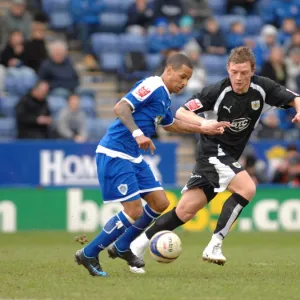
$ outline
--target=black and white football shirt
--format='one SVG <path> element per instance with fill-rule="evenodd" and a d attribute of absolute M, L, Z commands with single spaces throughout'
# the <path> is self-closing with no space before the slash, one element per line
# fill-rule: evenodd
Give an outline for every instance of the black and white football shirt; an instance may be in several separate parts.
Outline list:
<path fill-rule="evenodd" d="M 200 135 L 200 140 L 197 147 L 197 158 L 202 157 L 210 157 L 222 155 L 224 151 L 229 155 L 238 160 L 244 149 L 249 139 L 252 132 L 257 125 L 262 113 L 274 107 L 279 107 L 288 108 L 287 104 L 293 100 L 298 95 L 273 81 L 264 77 L 254 75 L 251 79 L 251 83 L 247 92 L 243 94 L 237 94 L 232 89 L 229 77 L 225 78 L 215 84 L 206 87 L 199 93 L 190 98 L 183 106 L 186 109 L 192 111 L 197 114 L 204 112 L 206 119 L 214 119 L 218 121 L 227 121 L 231 122 L 231 127 L 225 129 L 224 135 L 217 135 L 213 136 L 205 135 Z"/>

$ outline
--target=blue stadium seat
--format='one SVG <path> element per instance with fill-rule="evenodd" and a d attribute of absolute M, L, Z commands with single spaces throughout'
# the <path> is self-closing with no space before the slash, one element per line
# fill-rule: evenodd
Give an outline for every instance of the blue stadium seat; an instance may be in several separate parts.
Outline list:
<path fill-rule="evenodd" d="M 99 55 L 99 58 L 100 68 L 102 71 L 113 72 L 117 70 L 121 67 L 122 63 L 122 55 L 118 53 L 103 53 Z"/>
<path fill-rule="evenodd" d="M 157 53 L 159 54 L 146 54 L 146 58 L 147 66 L 149 70 L 153 70 L 159 66 L 162 60 L 162 58 L 161 54 Z"/>
<path fill-rule="evenodd" d="M 12 139 L 16 137 L 16 123 L 15 118 L 0 118 L 0 139 Z"/>
<path fill-rule="evenodd" d="M 119 47 L 119 37 L 117 34 L 113 33 L 96 33 L 91 36 L 91 43 L 94 54 L 97 55 L 100 53 L 109 52 L 114 52 L 118 51 Z"/>
<path fill-rule="evenodd" d="M 125 25 L 127 21 L 127 14 L 123 13 L 101 13 L 99 17 L 100 21 L 100 25 L 99 30 L 101 32 L 107 32 L 120 33 L 124 31 Z"/>
<path fill-rule="evenodd" d="M 227 60 L 227 55 L 221 56 L 223 55 L 215 55 L 207 54 L 203 54 L 202 56 L 201 54 L 200 60 L 207 72 L 207 73 L 216 75 L 220 75 L 222 76 L 227 74 L 226 68 Z"/>
<path fill-rule="evenodd" d="M 247 16 L 245 19 L 245 28 L 246 34 L 253 35 L 259 35 L 260 33 L 260 31 L 263 25 L 263 22 L 260 16 Z"/>
<path fill-rule="evenodd" d="M 81 96 L 80 99 L 80 107 L 86 115 L 86 116 L 90 118 L 94 118 L 96 115 L 95 108 L 95 104 L 94 99 L 88 96 Z"/>
<path fill-rule="evenodd" d="M 209 0 L 208 3 L 210 8 L 211 8 L 213 15 L 222 15 L 226 14 L 226 1 L 224 0 Z"/>
<path fill-rule="evenodd" d="M 42 8 L 45 13 L 50 14 L 53 12 L 62 11 L 67 11 L 69 7 L 69 4 L 70 0 L 42 0 Z"/>
<path fill-rule="evenodd" d="M 143 36 L 127 33 L 120 35 L 120 48 L 122 52 L 136 51 L 145 53 L 147 50 L 147 39 Z"/>
<path fill-rule="evenodd" d="M 220 27 L 225 34 L 229 32 L 230 30 L 231 24 L 235 21 L 239 21 L 243 23 L 245 23 L 245 19 L 243 16 L 233 15 L 225 15 L 221 16 L 218 16 L 217 21 L 220 26 Z"/>
<path fill-rule="evenodd" d="M 37 80 L 38 79 L 36 74 L 35 71 L 30 68 L 26 67 L 22 67 L 20 68 L 9 68 L 6 74 L 4 82 L 5 89 L 9 94 L 13 95 L 17 95 L 21 96 L 25 94 L 36 84 Z"/>
<path fill-rule="evenodd" d="M 67 100 L 65 98 L 53 95 L 50 95 L 47 99 L 50 110 L 54 117 L 58 114 L 61 109 L 67 106 Z"/>
<path fill-rule="evenodd" d="M 81 97 L 88 97 L 92 99 L 94 102 L 96 98 L 96 93 L 94 89 L 84 88 L 79 88 L 76 90 L 76 94 L 78 94 L 80 98 Z"/>
<path fill-rule="evenodd" d="M 206 78 L 207 85 L 215 84 L 217 82 L 221 80 L 227 76 L 218 75 L 214 75 L 208 74 L 207 79 Z"/>
<path fill-rule="evenodd" d="M 171 110 L 174 116 L 175 116 L 177 110 L 189 99 L 191 95 L 186 94 L 188 93 L 182 92 L 184 93 L 173 95 L 171 97 Z"/>
<path fill-rule="evenodd" d="M 20 98 L 21 97 L 17 96 L 10 95 L 5 98 L 6 99 L 1 99 L 1 105 L 0 103 L 1 109 L 0 113 L 7 117 L 14 117 L 15 115 L 15 107 L 18 102 Z"/>
<path fill-rule="evenodd" d="M 103 11 L 106 12 L 113 12 L 117 13 L 121 12 L 122 13 L 126 13 L 126 5 L 124 5 L 125 0 L 103 0 L 103 6 L 104 4 Z"/>
<path fill-rule="evenodd" d="M 70 29 L 72 24 L 73 24 L 72 18 L 69 12 L 65 11 L 60 11 L 58 12 L 53 12 L 49 15 L 50 23 L 50 27 L 54 30 L 68 30 Z"/>
<path fill-rule="evenodd" d="M 96 141 L 97 141 L 102 138 L 105 134 L 107 129 L 114 120 L 115 119 L 102 119 L 96 118 L 94 119 L 88 118 L 87 121 L 88 136 L 89 140 Z"/>

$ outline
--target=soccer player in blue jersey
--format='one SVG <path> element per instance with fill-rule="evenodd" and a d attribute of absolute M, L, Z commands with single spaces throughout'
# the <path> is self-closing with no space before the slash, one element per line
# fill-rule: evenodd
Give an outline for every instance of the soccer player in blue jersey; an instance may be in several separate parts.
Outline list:
<path fill-rule="evenodd" d="M 107 276 L 107 273 L 103 271 L 98 258 L 99 253 L 109 246 L 108 251 L 110 257 L 114 258 L 118 257 L 124 259 L 131 268 L 140 268 L 144 266 L 143 260 L 134 255 L 130 249 L 131 242 L 147 228 L 168 207 L 169 203 L 163 188 L 152 172 L 149 166 L 143 159 L 140 151 L 150 149 L 152 154 L 156 149 L 151 139 L 158 125 L 162 125 L 168 131 L 182 133 L 201 133 L 213 135 L 223 133 L 225 127 L 231 126 L 229 122 L 205 122 L 198 125 L 186 123 L 173 118 L 170 108 L 171 104 L 170 94 L 179 92 L 185 87 L 193 72 L 193 67 L 189 59 L 185 55 L 177 53 L 168 58 L 164 72 L 161 77 L 155 76 L 147 78 L 136 83 L 132 90 L 115 105 L 114 111 L 118 118 L 108 129 L 107 133 L 98 145 L 96 152 L 96 159 L 98 175 L 104 203 L 121 202 L 124 209 L 118 213 L 107 222 L 98 236 L 84 248 L 76 252 L 75 257 L 78 264 L 84 266 L 92 276 Z M 195 110 L 199 109 L 201 104 L 195 101 Z M 142 197 L 147 203 L 143 208 Z"/>

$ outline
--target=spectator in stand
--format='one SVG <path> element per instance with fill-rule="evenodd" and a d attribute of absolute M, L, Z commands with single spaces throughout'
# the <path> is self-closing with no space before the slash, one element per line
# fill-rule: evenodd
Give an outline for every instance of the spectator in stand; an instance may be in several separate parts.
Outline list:
<path fill-rule="evenodd" d="M 233 48 L 245 45 L 246 34 L 245 31 L 245 26 L 242 22 L 238 21 L 233 21 L 231 24 L 229 33 L 226 35 L 227 45 L 227 51 L 230 52 Z"/>
<path fill-rule="evenodd" d="M 68 57 L 68 52 L 66 43 L 62 41 L 55 41 L 50 44 L 49 49 L 49 58 L 42 63 L 39 71 L 39 75 L 40 79 L 46 81 L 50 84 L 51 92 L 56 89 L 62 90 L 62 94 L 67 94 L 72 92 L 78 87 L 79 83 L 79 79 L 76 71 L 73 66 L 71 61 Z"/>
<path fill-rule="evenodd" d="M 184 15 L 184 12 L 183 1 L 179 0 L 154 0 L 153 5 L 153 20 L 155 20 L 158 18 L 166 18 L 170 23 L 174 22 L 178 22 L 180 18 Z"/>
<path fill-rule="evenodd" d="M 186 15 L 182 17 L 181 17 L 179 21 L 179 24 L 180 34 L 182 37 L 183 46 L 191 40 L 195 38 L 196 38 L 197 34 L 194 29 L 194 19 L 190 16 Z"/>
<path fill-rule="evenodd" d="M 25 39 L 26 40 L 30 38 L 30 37 L 32 18 L 30 14 L 26 9 L 26 1 L 24 0 L 12 0 L 10 8 L 7 11 L 3 17 L 2 24 L 3 28 L 4 26 L 4 31 L 7 35 L 5 39 L 7 40 L 11 33 L 16 31 L 20 31 L 22 32 Z"/>
<path fill-rule="evenodd" d="M 272 25 L 264 25 L 261 31 L 260 37 L 253 50 L 256 60 L 256 69 L 259 74 L 260 72 L 262 67 L 264 63 L 264 62 L 268 60 L 271 48 L 275 46 L 278 46 L 277 39 L 277 35 L 278 33 L 276 28 Z"/>
<path fill-rule="evenodd" d="M 266 112 L 265 112 L 261 120 L 260 125 L 258 129 L 257 136 L 260 139 L 272 139 L 279 140 L 283 138 L 284 133 L 279 127 L 280 120 L 279 119 L 278 111 L 274 110 L 270 110 Z"/>
<path fill-rule="evenodd" d="M 208 0 L 187 0 L 183 1 L 184 5 L 184 9 L 187 15 L 191 16 L 194 19 L 195 23 L 195 29 L 199 30 L 202 29 L 205 21 L 212 16 L 212 13 L 209 5 Z"/>
<path fill-rule="evenodd" d="M 201 92 L 202 88 L 206 85 L 206 72 L 204 68 L 201 63 L 200 57 L 201 53 L 201 49 L 197 42 L 195 40 L 191 40 L 185 45 L 184 50 L 185 53 L 189 58 L 193 65 L 193 73 L 185 89 L 190 95 L 195 94 Z"/>
<path fill-rule="evenodd" d="M 286 50 L 286 55 L 289 55 L 292 49 L 296 48 L 300 48 L 300 28 L 298 28 L 293 34 L 289 44 L 287 45 Z"/>
<path fill-rule="evenodd" d="M 133 26 L 139 26 L 143 28 L 145 30 L 152 23 L 153 11 L 152 4 L 150 3 L 146 0 L 135 0 L 129 7 L 127 12 L 128 20 L 126 26 L 126 28 Z"/>
<path fill-rule="evenodd" d="M 284 59 L 284 52 L 282 48 L 280 47 L 273 47 L 271 50 L 269 58 L 263 65 L 261 71 L 261 76 L 267 77 L 273 80 L 281 85 L 286 86 L 287 76 L 287 70 L 286 65 Z"/>
<path fill-rule="evenodd" d="M 84 62 L 88 69 L 93 69 L 97 68 L 97 62 L 93 56 L 90 41 L 90 36 L 94 33 L 99 32 L 99 15 L 103 9 L 103 5 L 104 5 L 102 0 L 70 0 L 70 11 L 72 15 L 73 22 L 79 33 L 79 37 L 82 45 L 85 56 L 84 58 Z"/>
<path fill-rule="evenodd" d="M 300 12 L 299 1 L 297 0 L 282 0 L 280 1 L 269 1 L 269 5 L 265 6 L 263 12 L 263 20 L 265 24 L 272 24 L 278 28 L 282 25 L 284 19 L 287 18 L 292 18 L 296 20 L 298 27 L 300 24 Z"/>
<path fill-rule="evenodd" d="M 288 78 L 287 79 L 287 87 L 291 90 L 297 92 L 299 92 L 299 90 L 297 86 L 297 76 L 299 76 L 300 74 L 300 47 L 298 48 L 293 48 L 290 52 L 288 56 L 285 61 L 286 61 Z"/>
<path fill-rule="evenodd" d="M 202 30 L 197 38 L 197 41 L 199 44 L 204 53 L 220 55 L 224 55 L 226 52 L 226 42 L 225 37 L 219 26 L 217 22 L 214 18 L 210 18 L 206 21 L 205 26 L 206 27 Z"/>
<path fill-rule="evenodd" d="M 40 68 L 42 62 L 47 59 L 48 55 L 46 47 L 45 39 L 46 29 L 46 24 L 44 23 L 34 21 L 32 24 L 32 31 L 31 40 L 30 40 L 25 43 L 24 56 L 24 64 L 29 67 L 33 69 L 34 69 L 37 73 Z"/>
<path fill-rule="evenodd" d="M 177 23 L 173 22 L 172 21 L 169 25 L 168 29 L 168 48 L 176 48 L 180 49 L 184 46 L 185 40 L 183 35 L 181 34 L 180 29 Z"/>
<path fill-rule="evenodd" d="M 300 187 L 300 155 L 296 145 L 289 145 L 286 151 L 286 155 L 281 164 L 276 168 L 272 182 L 273 183 L 289 184 L 290 185 L 294 187 Z"/>
<path fill-rule="evenodd" d="M 149 35 L 148 40 L 148 49 L 150 53 L 159 53 L 169 48 L 171 48 L 169 42 L 168 27 L 168 23 L 167 19 L 163 18 L 160 18 L 155 21 L 155 31 Z"/>
<path fill-rule="evenodd" d="M 279 31 L 278 38 L 279 43 L 283 46 L 283 45 L 287 45 L 290 41 L 294 32 L 295 32 L 297 28 L 295 20 L 292 18 L 285 18 Z"/>
<path fill-rule="evenodd" d="M 7 44 L 1 54 L 1 58 L 0 63 L 6 67 L 18 67 L 23 65 L 24 61 L 24 40 L 22 32 L 18 31 L 14 31 L 16 32 L 12 32 L 10 36 Z"/>
<path fill-rule="evenodd" d="M 57 121 L 57 132 L 59 136 L 64 139 L 69 139 L 73 140 L 77 142 L 82 142 L 86 141 L 87 137 L 87 130 L 86 117 L 83 111 L 80 110 L 80 100 L 79 95 L 73 94 L 68 97 L 68 105 L 60 111 Z"/>
<path fill-rule="evenodd" d="M 18 135 L 18 138 L 23 139 L 45 139 L 50 137 L 50 125 L 52 124 L 52 120 L 50 112 L 46 98 L 49 90 L 49 86 L 47 82 L 42 81 L 37 83 L 35 87 L 26 95 L 22 97 L 16 106 L 16 119 Z"/>
<path fill-rule="evenodd" d="M 257 0 L 227 0 L 227 3 L 226 8 L 227 14 L 235 14 L 237 13 L 245 15 L 248 14 L 252 14 L 256 8 Z"/>

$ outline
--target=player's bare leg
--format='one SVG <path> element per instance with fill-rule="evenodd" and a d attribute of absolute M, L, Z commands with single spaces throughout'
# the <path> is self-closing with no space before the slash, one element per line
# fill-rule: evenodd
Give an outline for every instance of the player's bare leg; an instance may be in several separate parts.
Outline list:
<path fill-rule="evenodd" d="M 242 171 L 235 176 L 230 183 L 227 189 L 233 194 L 225 201 L 220 215 L 218 221 L 216 228 L 210 242 L 203 252 L 203 259 L 214 263 L 220 265 L 224 265 L 226 261 L 226 257 L 222 253 L 222 243 L 232 225 L 236 220 L 239 216 L 243 209 L 249 202 L 254 196 L 256 191 L 256 187 L 254 182 L 246 171 Z"/>
<path fill-rule="evenodd" d="M 186 191 L 179 202 L 178 206 L 174 209 L 166 213 L 157 219 L 155 223 L 135 240 L 131 244 L 131 249 L 134 254 L 140 257 L 144 255 L 145 250 L 148 248 L 150 240 L 157 232 L 164 230 L 169 230 L 171 231 L 193 218 L 196 213 L 206 205 L 207 199 L 204 193 L 201 189 L 195 188 Z"/>

